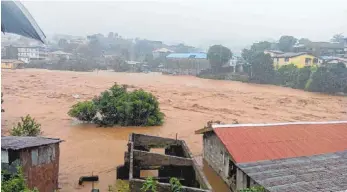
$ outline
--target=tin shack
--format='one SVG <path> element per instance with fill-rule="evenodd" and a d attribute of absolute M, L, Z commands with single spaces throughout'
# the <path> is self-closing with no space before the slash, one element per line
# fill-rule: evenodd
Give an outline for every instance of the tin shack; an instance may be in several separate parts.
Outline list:
<path fill-rule="evenodd" d="M 29 137 L 7 136 L 1 136 L 1 160 L 2 168 L 11 172 L 16 171 L 16 167 L 20 165 L 27 180 L 27 184 L 30 189 L 35 187 L 41 192 L 51 192 L 58 189 L 59 158 L 60 154 L 59 145 L 62 140 L 53 138 L 37 137 Z"/>

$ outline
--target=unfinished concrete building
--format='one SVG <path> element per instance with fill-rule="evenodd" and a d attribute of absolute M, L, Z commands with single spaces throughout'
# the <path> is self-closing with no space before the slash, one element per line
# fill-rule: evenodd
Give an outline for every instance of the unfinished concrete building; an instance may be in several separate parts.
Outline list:
<path fill-rule="evenodd" d="M 156 190 L 164 192 L 170 191 L 170 186 L 169 182 L 170 178 L 174 177 L 179 179 L 183 187 L 183 191 L 188 192 L 205 192 L 212 191 L 211 187 L 202 171 L 198 166 L 187 146 L 183 140 L 172 139 L 146 135 L 133 133 L 129 135 L 128 150 L 129 151 L 125 152 L 124 165 L 117 167 L 117 179 L 122 179 L 129 180 L 129 183 L 131 191 L 139 191 L 145 181 L 146 178 L 140 176 L 140 172 L 143 170 L 158 170 L 158 175 L 154 177 L 159 183 Z M 156 149 L 159 148 L 165 149 L 165 154 L 151 152 L 151 149 Z"/>

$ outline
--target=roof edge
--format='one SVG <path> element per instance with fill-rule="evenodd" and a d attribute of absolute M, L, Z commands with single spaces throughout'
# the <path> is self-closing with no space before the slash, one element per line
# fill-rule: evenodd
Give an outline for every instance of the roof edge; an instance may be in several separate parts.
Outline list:
<path fill-rule="evenodd" d="M 255 127 L 270 126 L 287 125 L 301 125 L 314 124 L 318 125 L 325 124 L 340 124 L 347 123 L 347 121 L 327 121 L 325 122 L 294 122 L 276 123 L 272 123 L 254 124 L 213 124 L 212 127 L 213 129 L 218 128 L 228 128 L 245 127 Z"/>

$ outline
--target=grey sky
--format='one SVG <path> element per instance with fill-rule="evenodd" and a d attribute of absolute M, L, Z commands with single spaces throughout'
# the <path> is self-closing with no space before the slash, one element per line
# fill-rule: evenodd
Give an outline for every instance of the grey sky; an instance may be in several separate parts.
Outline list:
<path fill-rule="evenodd" d="M 133 38 L 137 37 L 163 41 L 169 43 L 182 42 L 196 46 L 205 47 L 213 43 L 219 43 L 236 48 L 260 40 L 272 40 L 277 39 L 282 35 L 293 35 L 297 37 L 307 37 L 313 40 L 329 40 L 334 33 L 343 33 L 347 36 L 347 0 L 258 0 L 198 1 L 163 1 L 107 1 L 103 2 L 89 1 L 77 1 L 73 2 L 63 1 L 28 1 L 22 2 L 31 13 L 44 31 L 48 34 L 58 33 L 76 35 L 86 35 L 96 33 L 106 34 L 111 31 L 116 32 L 125 37 Z"/>

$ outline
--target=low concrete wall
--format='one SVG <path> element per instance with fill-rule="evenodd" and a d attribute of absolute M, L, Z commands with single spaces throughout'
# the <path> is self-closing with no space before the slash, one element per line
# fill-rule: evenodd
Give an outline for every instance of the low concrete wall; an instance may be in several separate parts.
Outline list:
<path fill-rule="evenodd" d="M 191 159 L 173 156 L 166 155 L 155 153 L 148 152 L 136 150 L 133 150 L 133 156 L 136 166 L 144 167 L 155 166 L 166 166 L 170 165 L 183 166 L 192 166 L 192 164 L 193 164 Z"/>
<path fill-rule="evenodd" d="M 138 134 L 132 134 L 132 140 L 134 144 L 134 148 L 136 148 L 138 146 L 146 146 L 150 148 L 165 148 L 171 145 L 182 145 L 182 141 L 168 138 L 165 138 L 153 136 Z"/>
<path fill-rule="evenodd" d="M 140 190 L 143 185 L 143 184 L 145 181 L 143 180 L 137 179 L 133 179 L 129 181 L 130 191 L 135 192 L 142 191 Z M 160 192 L 166 192 L 170 191 L 170 184 L 164 183 L 159 183 L 157 186 L 157 191 Z M 182 192 L 210 192 L 210 190 L 199 189 L 195 188 L 187 187 L 183 186 L 182 188 Z"/>

